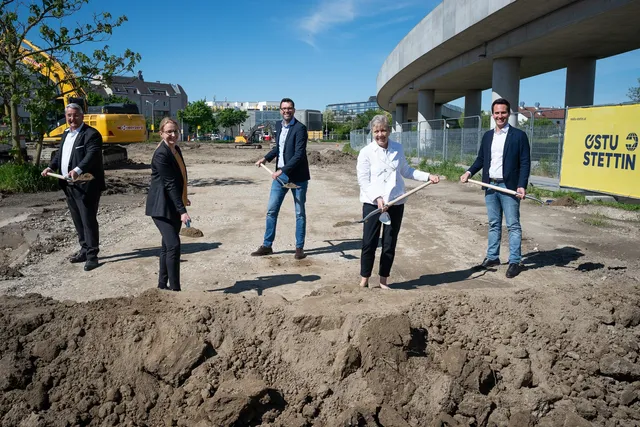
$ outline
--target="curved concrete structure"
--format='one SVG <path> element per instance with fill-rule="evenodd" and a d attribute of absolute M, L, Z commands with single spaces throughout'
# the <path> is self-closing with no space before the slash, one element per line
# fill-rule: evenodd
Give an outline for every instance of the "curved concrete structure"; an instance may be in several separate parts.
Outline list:
<path fill-rule="evenodd" d="M 409 119 L 416 120 L 421 112 L 427 120 L 432 108 L 421 109 L 417 104 L 429 101 L 439 105 L 464 96 L 471 99 L 469 108 L 478 109 L 478 91 L 494 87 L 494 99 L 500 96 L 508 98 L 516 109 L 518 102 L 519 80 L 551 71 L 568 67 L 566 101 L 567 105 L 588 105 L 593 103 L 593 90 L 596 60 L 640 48 L 640 0 L 444 0 L 401 41 L 385 61 L 377 77 L 377 99 L 380 106 L 387 111 L 396 111 L 397 105 L 408 105 Z"/>

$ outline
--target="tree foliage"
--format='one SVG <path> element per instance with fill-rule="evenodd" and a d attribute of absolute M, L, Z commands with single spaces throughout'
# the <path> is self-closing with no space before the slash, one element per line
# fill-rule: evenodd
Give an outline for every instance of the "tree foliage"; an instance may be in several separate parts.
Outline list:
<path fill-rule="evenodd" d="M 638 86 L 629 88 L 627 95 L 633 102 L 640 102 L 640 78 L 638 78 Z"/>
<path fill-rule="evenodd" d="M 132 103 L 131 99 L 117 95 L 112 94 L 105 97 L 96 92 L 91 91 L 87 93 L 87 104 L 90 106 L 100 106 L 117 103 Z"/>
<path fill-rule="evenodd" d="M 357 115 L 354 120 L 352 124 L 352 129 L 358 129 L 369 128 L 369 125 L 374 116 L 379 115 L 386 115 L 388 118 L 390 124 L 393 128 L 392 118 L 391 114 L 383 110 L 379 109 L 371 109 Z"/>
<path fill-rule="evenodd" d="M 195 130 L 200 126 L 200 128 L 203 132 L 212 132 L 217 128 L 216 123 L 216 119 L 211 108 L 206 103 L 204 100 L 199 100 L 188 104 L 185 109 L 178 111 L 178 119 L 186 123 Z"/>
<path fill-rule="evenodd" d="M 106 41 L 115 29 L 127 21 L 126 15 L 115 18 L 108 12 L 94 14 L 91 22 L 78 22 L 74 15 L 91 0 L 43 0 L 26 5 L 22 0 L 0 0 L 0 95 L 3 99 L 5 113 L 10 116 L 12 140 L 17 163 L 23 161 L 19 148 L 19 126 L 18 105 L 26 100 L 36 104 L 50 103 L 70 93 L 60 93 L 65 84 L 77 90 L 88 87 L 90 81 L 99 75 L 105 84 L 109 84 L 112 76 L 125 72 L 132 72 L 141 55 L 128 49 L 120 55 L 110 54 L 108 46 L 97 49 L 90 55 L 73 50 L 78 46 L 88 43 Z M 37 39 L 42 48 L 27 45 L 30 39 Z M 32 107 L 32 111 L 43 111 L 42 107 Z M 56 66 L 60 72 L 53 73 Z M 67 27 L 72 21 L 76 24 Z"/>
<path fill-rule="evenodd" d="M 230 129 L 232 137 L 233 135 L 233 129 L 247 120 L 249 116 L 247 112 L 242 110 L 237 110 L 229 108 L 221 110 L 217 113 L 216 118 L 218 123 L 221 127 Z"/>

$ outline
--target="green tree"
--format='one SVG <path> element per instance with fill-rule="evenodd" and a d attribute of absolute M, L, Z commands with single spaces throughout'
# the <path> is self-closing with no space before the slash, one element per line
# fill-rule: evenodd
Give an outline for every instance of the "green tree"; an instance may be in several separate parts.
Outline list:
<path fill-rule="evenodd" d="M 216 118 L 217 122 L 221 127 L 230 129 L 232 138 L 233 136 L 233 129 L 247 120 L 249 116 L 247 112 L 242 110 L 237 110 L 229 108 L 221 110 L 217 113 Z"/>
<path fill-rule="evenodd" d="M 122 103 L 128 104 L 133 103 L 130 99 L 117 95 L 112 94 L 107 96 L 106 98 L 94 91 L 87 92 L 87 104 L 90 106 L 101 106 L 109 104 Z"/>
<path fill-rule="evenodd" d="M 634 102 L 640 102 L 640 78 L 638 78 L 638 87 L 632 87 L 628 89 L 627 96 Z"/>
<path fill-rule="evenodd" d="M 393 125 L 391 122 L 391 114 L 383 110 L 379 109 L 371 109 L 359 114 L 355 118 L 352 123 L 352 129 L 359 129 L 368 128 L 370 123 L 374 116 L 379 115 L 386 115 L 389 120 L 389 124 L 390 122 L 392 127 Z"/>
<path fill-rule="evenodd" d="M 89 87 L 89 82 L 97 75 L 101 76 L 105 85 L 109 83 L 113 75 L 126 71 L 133 72 L 135 65 L 140 59 L 140 55 L 127 49 L 122 55 L 111 55 L 107 46 L 95 50 L 91 56 L 71 50 L 73 47 L 90 42 L 101 42 L 107 40 L 115 29 L 127 21 L 126 15 L 113 19 L 109 12 L 94 14 L 91 23 L 78 22 L 77 18 L 72 17 L 90 0 L 44 0 L 28 3 L 18 0 L 0 0 L 0 94 L 8 108 L 11 124 L 11 135 L 16 161 L 20 163 L 24 160 L 19 148 L 19 126 L 18 105 L 26 99 L 36 96 L 50 96 L 51 92 L 47 90 L 43 91 L 38 95 L 37 89 L 51 84 L 50 74 L 54 64 L 63 70 L 62 75 L 57 73 L 59 88 L 63 82 L 70 84 L 76 88 Z M 43 49 L 28 45 L 28 39 L 35 36 L 42 40 Z M 69 94 L 61 92 L 56 98 Z M 76 25 L 66 25 L 74 21 Z M 53 102 L 55 98 L 47 100 Z"/>
<path fill-rule="evenodd" d="M 185 109 L 178 111 L 178 119 L 186 123 L 195 130 L 200 126 L 201 130 L 205 132 L 212 132 L 216 127 L 216 119 L 212 109 L 208 106 L 204 100 L 201 100 L 189 103 Z"/>

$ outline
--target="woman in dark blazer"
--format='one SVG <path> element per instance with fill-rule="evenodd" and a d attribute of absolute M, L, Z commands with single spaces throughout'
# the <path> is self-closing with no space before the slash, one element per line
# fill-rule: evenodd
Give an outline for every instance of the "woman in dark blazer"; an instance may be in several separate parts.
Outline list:
<path fill-rule="evenodd" d="M 160 123 L 160 134 L 163 139 L 156 149 L 151 162 L 152 170 L 151 181 L 146 203 L 146 215 L 151 216 L 162 236 L 162 246 L 160 255 L 158 288 L 180 291 L 180 240 L 179 233 L 182 224 L 191 221 L 185 206 L 190 206 L 190 202 L 187 198 L 187 173 L 181 151 L 177 144 L 179 133 L 178 122 L 166 116 Z"/>

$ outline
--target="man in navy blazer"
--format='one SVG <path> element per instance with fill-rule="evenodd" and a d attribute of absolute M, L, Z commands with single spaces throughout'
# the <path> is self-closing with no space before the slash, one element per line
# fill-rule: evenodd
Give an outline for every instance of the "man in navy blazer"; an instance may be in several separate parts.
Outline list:
<path fill-rule="evenodd" d="M 485 200 L 489 223 L 487 256 L 478 267 L 484 269 L 500 264 L 499 256 L 502 227 L 502 218 L 504 214 L 509 234 L 509 264 L 506 274 L 506 278 L 513 278 L 520 273 L 522 231 L 521 230 L 519 209 L 521 200 L 525 197 L 530 171 L 530 146 L 526 133 L 508 125 L 511 108 L 507 99 L 499 98 L 492 103 L 492 116 L 496 124 L 496 128 L 485 133 L 483 137 L 478 155 L 474 163 L 460 178 L 461 182 L 466 182 L 473 175 L 482 169 L 482 182 L 517 191 L 516 197 L 489 188 L 485 190 Z"/>
<path fill-rule="evenodd" d="M 69 127 L 63 134 L 61 144 L 59 149 L 47 168 L 42 171 L 42 175 L 46 177 L 49 172 L 59 171 L 64 175 L 73 180 L 83 173 L 93 174 L 94 180 L 72 183 L 60 179 L 60 186 L 66 196 L 68 207 L 76 229 L 81 249 L 69 259 L 71 263 L 85 262 L 84 271 L 90 271 L 99 266 L 98 260 L 99 244 L 99 230 L 97 218 L 98 206 L 102 191 L 106 190 L 102 153 L 102 136 L 97 130 L 83 122 L 84 116 L 81 106 L 77 104 L 71 103 L 65 107 L 65 117 Z"/>
<path fill-rule="evenodd" d="M 283 98 L 280 103 L 280 109 L 283 120 L 276 124 L 274 139 L 276 146 L 261 159 L 256 162 L 257 167 L 276 158 L 276 170 L 272 176 L 272 183 L 266 217 L 266 227 L 263 244 L 250 255 L 255 256 L 269 255 L 273 253 L 272 245 L 275 239 L 278 213 L 285 196 L 289 189 L 282 186 L 279 181 L 295 183 L 299 187 L 291 190 L 294 198 L 296 217 L 296 242 L 295 259 L 305 259 L 304 246 L 306 231 L 306 217 L 305 206 L 308 183 L 310 176 L 306 150 L 308 136 L 306 126 L 295 119 L 295 103 L 289 98 Z"/>

